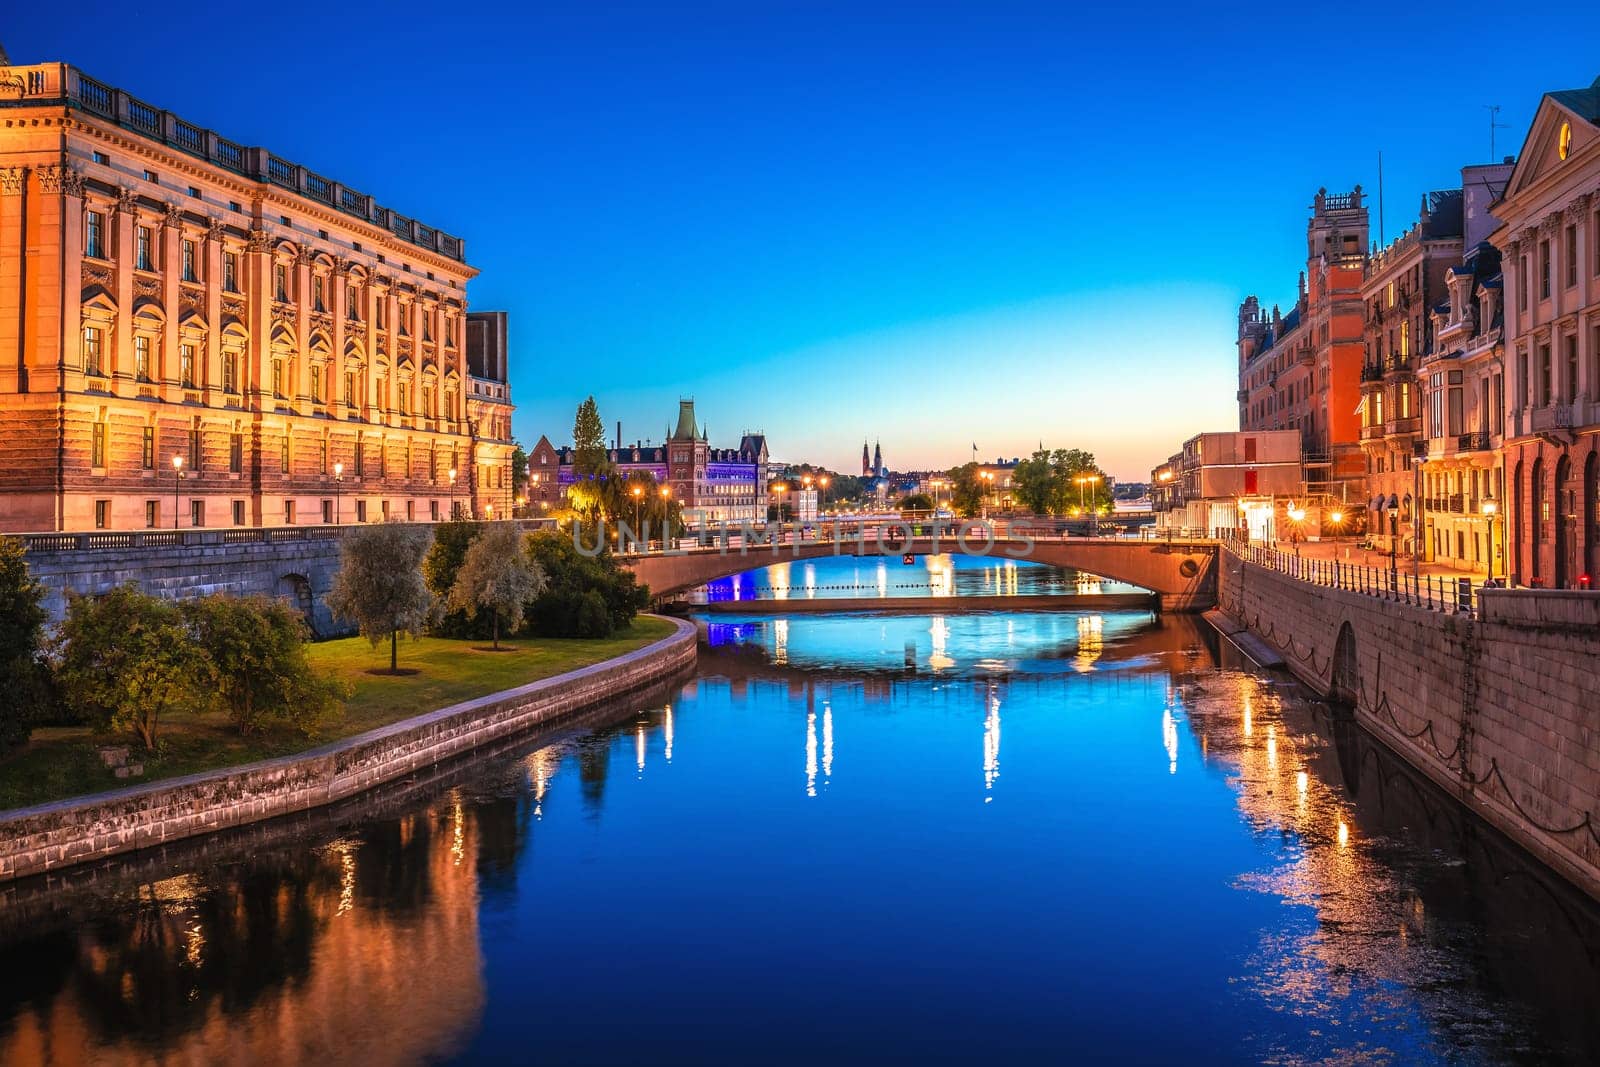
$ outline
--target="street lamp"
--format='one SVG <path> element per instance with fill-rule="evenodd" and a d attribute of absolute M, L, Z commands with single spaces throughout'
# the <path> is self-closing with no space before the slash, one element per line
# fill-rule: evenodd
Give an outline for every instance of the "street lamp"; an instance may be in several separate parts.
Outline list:
<path fill-rule="evenodd" d="M 184 458 L 181 454 L 174 454 L 171 461 L 174 472 L 174 530 L 179 529 L 179 485 L 184 476 L 183 472 Z"/>
<path fill-rule="evenodd" d="M 631 492 L 634 499 L 635 517 L 634 531 L 636 537 L 640 526 L 640 503 L 644 491 L 642 486 L 636 483 L 632 487 Z"/>
<path fill-rule="evenodd" d="M 982 496 L 982 520 L 987 521 L 987 510 L 989 498 L 993 490 L 994 473 L 989 471 L 982 471 L 978 476 L 988 484 L 984 490 Z"/>
<path fill-rule="evenodd" d="M 1390 560 L 1391 588 L 1397 588 L 1397 560 L 1398 526 L 1400 506 L 1396 497 L 1391 493 L 1387 506 L 1390 523 Z"/>
<path fill-rule="evenodd" d="M 335 524 L 340 524 L 342 504 L 342 485 L 344 465 L 341 460 L 334 463 L 334 471 L 336 487 L 336 501 Z"/>
<path fill-rule="evenodd" d="M 777 482 L 772 485 L 771 490 L 776 496 L 777 500 L 776 508 L 777 512 L 777 521 L 781 524 L 783 520 L 783 505 L 782 501 L 783 495 L 788 489 L 787 483 L 781 482 Z"/>
<path fill-rule="evenodd" d="M 1307 514 L 1304 508 L 1294 505 L 1292 501 L 1287 513 L 1293 524 L 1291 532 L 1291 540 L 1295 547 L 1295 554 L 1299 555 L 1299 543 L 1303 536 L 1300 526 Z"/>
<path fill-rule="evenodd" d="M 827 503 L 827 498 L 828 488 L 831 480 L 829 475 L 823 474 L 818 479 L 822 494 L 820 507 L 825 510 Z"/>
<path fill-rule="evenodd" d="M 1497 502 L 1490 497 L 1482 501 L 1480 509 L 1486 520 L 1488 528 L 1488 558 L 1486 568 L 1488 581 L 1493 582 L 1495 578 L 1495 526 L 1498 507 Z"/>
<path fill-rule="evenodd" d="M 455 500 L 455 487 L 458 475 L 458 471 L 455 467 L 451 467 L 448 471 L 448 477 L 450 489 L 450 506 L 449 513 L 452 521 L 457 518 Z"/>
<path fill-rule="evenodd" d="M 1080 510 L 1085 506 L 1085 498 L 1084 487 L 1089 484 L 1098 483 L 1100 479 L 1098 475 L 1084 475 L 1075 479 L 1080 489 Z M 1091 521 L 1090 525 L 1091 535 L 1097 534 L 1098 530 L 1098 509 L 1093 509 L 1091 513 Z"/>

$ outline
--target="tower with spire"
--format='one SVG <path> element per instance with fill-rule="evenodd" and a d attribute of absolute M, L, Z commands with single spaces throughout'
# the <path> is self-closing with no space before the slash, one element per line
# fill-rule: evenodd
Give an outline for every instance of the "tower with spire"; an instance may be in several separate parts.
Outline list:
<path fill-rule="evenodd" d="M 863 444 L 861 470 L 861 475 L 864 479 L 872 476 L 872 467 L 867 443 L 864 438 Z"/>
<path fill-rule="evenodd" d="M 882 478 L 886 476 L 886 471 L 882 462 L 881 447 L 881 442 L 875 442 L 872 464 L 872 473 L 874 477 Z"/>

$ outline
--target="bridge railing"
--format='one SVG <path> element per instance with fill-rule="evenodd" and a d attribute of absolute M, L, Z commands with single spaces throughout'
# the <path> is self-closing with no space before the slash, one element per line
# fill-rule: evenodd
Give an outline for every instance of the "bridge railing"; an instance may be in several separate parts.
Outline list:
<path fill-rule="evenodd" d="M 1232 541 L 1225 544 L 1226 549 L 1244 561 L 1268 568 L 1306 583 L 1348 591 L 1443 613 L 1476 615 L 1478 607 L 1478 589 L 1471 578 L 1437 575 L 1412 575 L 1395 568 L 1384 568 L 1325 559 L 1303 557 L 1274 548 Z"/>

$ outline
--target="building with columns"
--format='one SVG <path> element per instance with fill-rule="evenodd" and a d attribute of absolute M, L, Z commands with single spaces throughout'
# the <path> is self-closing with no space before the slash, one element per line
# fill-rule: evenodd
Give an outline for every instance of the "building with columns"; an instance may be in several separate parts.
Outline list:
<path fill-rule="evenodd" d="M 1577 588 L 1592 584 L 1600 568 L 1600 80 L 1587 87 L 1548 93 L 1542 98 L 1505 192 L 1493 211 L 1502 224 L 1491 238 L 1501 253 L 1504 281 L 1506 370 L 1509 377 L 1505 428 L 1506 510 L 1509 539 L 1508 569 L 1513 582 L 1538 587 Z"/>
<path fill-rule="evenodd" d="M 260 148 L 243 146 L 58 62 L 0 69 L 0 530 L 103 530 L 440 518 L 474 491 L 474 477 L 456 485 L 476 464 L 468 403 L 464 288 L 473 276 L 460 239 L 378 204 L 372 197 Z M 501 441 L 486 453 L 499 463 Z"/>
<path fill-rule="evenodd" d="M 1363 356 L 1361 287 L 1364 275 L 1368 234 L 1368 214 L 1360 185 L 1347 194 L 1329 194 L 1324 188 L 1315 195 L 1307 228 L 1307 264 L 1300 277 L 1295 305 L 1285 314 L 1275 305 L 1269 315 L 1253 294 L 1239 307 L 1237 336 L 1239 427 L 1240 431 L 1294 430 L 1300 433 L 1307 497 L 1313 501 L 1341 500 L 1352 491 L 1357 498 L 1364 490 L 1365 466 L 1359 445 L 1358 407 Z"/>
<path fill-rule="evenodd" d="M 470 491 L 474 514 L 480 518 L 509 517 L 513 514 L 514 496 L 512 455 L 516 447 L 512 434 L 513 408 L 509 383 L 508 314 L 503 311 L 469 312 L 466 317 L 467 377 L 467 428 L 473 443 Z"/>

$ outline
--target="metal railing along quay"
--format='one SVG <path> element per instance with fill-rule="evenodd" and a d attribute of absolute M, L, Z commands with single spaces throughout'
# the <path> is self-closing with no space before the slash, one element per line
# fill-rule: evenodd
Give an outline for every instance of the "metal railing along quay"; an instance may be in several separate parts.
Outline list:
<path fill-rule="evenodd" d="M 1347 591 L 1439 612 L 1475 615 L 1477 608 L 1477 587 L 1472 578 L 1437 575 L 1412 575 L 1395 568 L 1386 568 L 1306 557 L 1268 547 L 1231 542 L 1226 545 L 1227 550 L 1247 562 L 1268 568 L 1306 583 Z"/>

